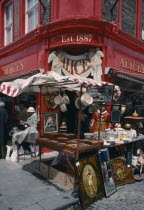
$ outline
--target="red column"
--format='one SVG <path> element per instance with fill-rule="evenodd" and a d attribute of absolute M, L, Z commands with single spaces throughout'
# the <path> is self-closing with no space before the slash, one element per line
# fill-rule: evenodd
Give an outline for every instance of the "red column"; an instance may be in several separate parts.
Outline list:
<path fill-rule="evenodd" d="M 20 10 L 19 17 L 20 21 L 20 25 L 19 28 L 20 26 L 19 31 L 19 37 L 22 37 L 25 33 L 25 1 L 21 0 L 20 0 L 19 4 Z"/>
<path fill-rule="evenodd" d="M 136 38 L 141 40 L 142 26 L 142 0 L 137 0 L 137 4 L 136 19 Z"/>
<path fill-rule="evenodd" d="M 1 49 L 4 45 L 4 10 L 1 4 L 0 7 L 0 47 Z"/>
<path fill-rule="evenodd" d="M 95 1 L 95 0 L 94 1 L 94 13 L 95 17 L 99 20 L 102 20 L 102 1 L 100 0 Z"/>
<path fill-rule="evenodd" d="M 118 26 L 120 30 L 121 28 L 121 21 L 122 7 L 122 0 L 119 0 L 118 3 Z"/>

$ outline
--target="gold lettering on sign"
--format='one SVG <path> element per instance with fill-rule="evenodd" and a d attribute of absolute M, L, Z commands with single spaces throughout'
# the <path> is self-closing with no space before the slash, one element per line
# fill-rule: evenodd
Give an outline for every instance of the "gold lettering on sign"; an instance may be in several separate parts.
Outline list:
<path fill-rule="evenodd" d="M 130 61 L 126 59 L 123 59 L 123 57 L 120 61 L 120 67 L 130 70 L 136 72 L 144 74 L 144 65 L 139 64 L 135 62 Z"/>
<path fill-rule="evenodd" d="M 120 63 L 120 67 L 124 67 L 124 59 L 121 59 Z"/>
<path fill-rule="evenodd" d="M 17 72 L 22 71 L 24 70 L 23 65 L 22 63 L 18 63 L 12 66 L 6 67 L 4 70 L 4 75 L 9 75 Z"/>

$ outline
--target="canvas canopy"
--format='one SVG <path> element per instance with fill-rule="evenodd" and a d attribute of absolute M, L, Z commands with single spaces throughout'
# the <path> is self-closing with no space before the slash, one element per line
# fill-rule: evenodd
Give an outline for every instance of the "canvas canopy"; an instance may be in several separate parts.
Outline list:
<path fill-rule="evenodd" d="M 5 82 L 1 83 L 0 88 L 0 92 L 9 96 L 14 97 L 15 97 L 25 92 L 44 92 L 57 90 L 61 89 L 64 90 L 77 91 L 81 86 L 85 88 L 90 87 L 96 87 L 106 85 L 113 85 L 113 84 L 105 82 L 98 82 L 92 79 L 81 77 L 76 75 L 72 76 L 61 76 L 53 71 L 51 71 L 46 74 L 44 74 L 40 73 L 32 76 L 26 79 L 17 79 L 13 81 L 9 82 Z M 116 100 L 121 94 L 120 90 L 118 86 L 114 86 L 114 98 L 112 99 Z"/>

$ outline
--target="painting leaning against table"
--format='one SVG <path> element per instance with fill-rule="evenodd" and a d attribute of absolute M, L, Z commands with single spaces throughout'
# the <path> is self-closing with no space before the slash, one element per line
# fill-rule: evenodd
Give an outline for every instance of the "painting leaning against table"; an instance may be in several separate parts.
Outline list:
<path fill-rule="evenodd" d="M 78 181 L 79 191 L 80 202 L 83 208 L 87 208 L 92 203 L 101 198 L 104 197 L 104 190 L 101 176 L 100 172 L 100 168 L 99 168 L 97 155 L 96 154 L 92 156 L 87 156 L 84 158 L 77 161 L 76 160 L 75 166 L 76 164 L 76 172 Z"/>
<path fill-rule="evenodd" d="M 106 197 L 107 197 L 114 193 L 115 192 L 116 192 L 115 182 L 114 181 L 113 174 L 112 170 L 111 163 L 108 150 L 107 148 L 103 149 L 100 149 L 98 152 L 99 159 L 100 163 L 101 169 L 103 180 L 105 191 Z"/>

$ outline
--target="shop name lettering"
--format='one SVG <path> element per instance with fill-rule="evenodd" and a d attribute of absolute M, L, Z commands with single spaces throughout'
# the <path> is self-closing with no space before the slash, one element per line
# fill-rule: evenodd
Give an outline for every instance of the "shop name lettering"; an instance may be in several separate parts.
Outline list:
<path fill-rule="evenodd" d="M 18 63 L 12 66 L 10 66 L 4 69 L 4 75 L 9 75 L 17 72 L 22 71 L 24 70 L 23 65 L 22 63 Z"/>
<path fill-rule="evenodd" d="M 84 73 L 90 69 L 91 67 L 90 61 L 88 57 L 87 57 L 84 59 L 76 60 L 72 60 L 68 58 L 64 58 L 62 61 L 63 67 L 66 71 L 73 75 L 75 74 L 82 75 L 80 74 Z"/>
<path fill-rule="evenodd" d="M 120 67 L 133 71 L 144 74 L 144 66 L 140 64 L 138 64 L 134 62 L 124 59 L 121 59 L 120 63 Z"/>
<path fill-rule="evenodd" d="M 68 35 L 62 35 L 61 38 L 62 43 L 78 42 L 86 42 L 90 43 L 92 41 L 93 35 L 91 34 L 75 34 L 77 35 L 72 35 L 66 36 Z"/>

